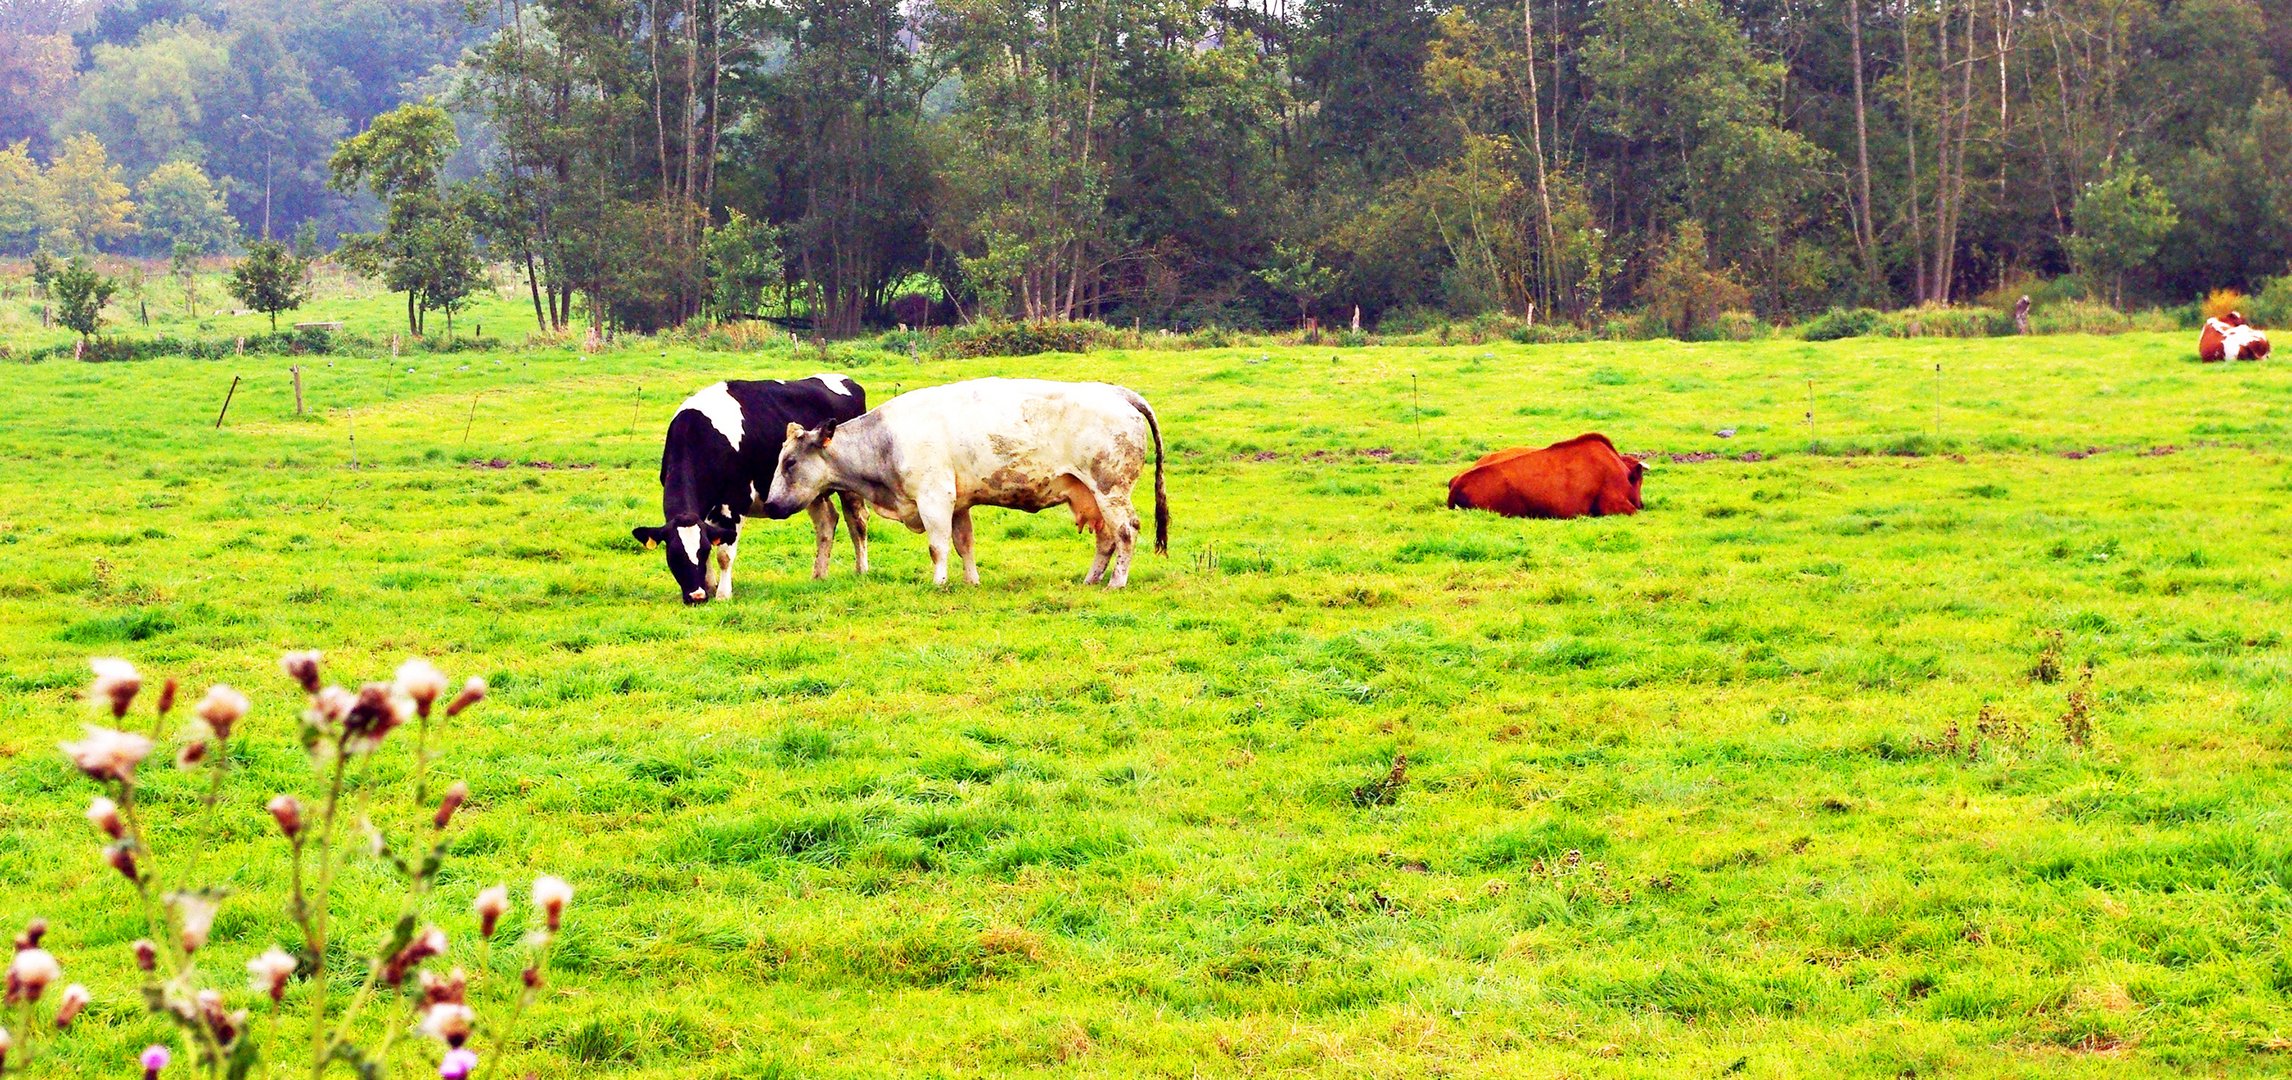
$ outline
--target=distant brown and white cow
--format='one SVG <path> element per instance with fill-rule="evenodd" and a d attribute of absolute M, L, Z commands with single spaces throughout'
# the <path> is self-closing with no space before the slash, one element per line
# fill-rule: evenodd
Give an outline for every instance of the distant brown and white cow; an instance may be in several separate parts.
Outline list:
<path fill-rule="evenodd" d="M 2200 333 L 2199 348 L 2200 360 L 2208 363 L 2229 360 L 2259 360 L 2269 355 L 2270 347 L 2267 337 L 2256 328 L 2250 326 L 2240 313 L 2232 311 L 2225 317 L 2207 319 Z"/>
<path fill-rule="evenodd" d="M 1124 587 L 1141 522 L 1130 495 L 1141 474 L 1149 444 L 1155 452 L 1155 551 L 1166 554 L 1169 517 L 1158 422 L 1146 400 L 1128 389 L 1108 384 L 989 378 L 911 391 L 853 420 L 829 421 L 809 430 L 789 424 L 763 512 L 775 518 L 793 514 L 833 491 L 857 495 L 883 515 L 927 535 L 936 584 L 946 584 L 949 549 L 962 557 L 965 581 L 978 584 L 970 508 L 996 506 L 1034 512 L 1063 504 L 1071 508 L 1078 528 L 1095 533 L 1098 552 L 1084 583 Z"/>
<path fill-rule="evenodd" d="M 1479 509 L 1513 517 L 1567 519 L 1581 516 L 1630 515 L 1644 508 L 1641 491 L 1644 464 L 1620 454 L 1605 435 L 1590 433 L 1540 449 L 1517 448 L 1498 451 L 1485 456 L 1450 482 L 1448 505 L 1450 509 Z"/>

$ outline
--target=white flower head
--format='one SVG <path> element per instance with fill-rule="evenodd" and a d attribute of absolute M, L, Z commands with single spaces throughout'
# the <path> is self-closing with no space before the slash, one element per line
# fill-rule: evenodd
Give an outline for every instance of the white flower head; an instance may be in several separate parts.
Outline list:
<path fill-rule="evenodd" d="M 135 769 L 152 751 L 151 740 L 141 735 L 85 724 L 86 737 L 82 741 L 61 743 L 60 748 L 79 770 L 94 780 L 125 782 L 132 779 Z"/>
<path fill-rule="evenodd" d="M 89 822 L 111 839 L 117 840 L 123 838 L 125 826 L 118 805 L 109 798 L 97 795 L 91 802 L 86 812 L 86 817 Z"/>
<path fill-rule="evenodd" d="M 206 944 L 217 910 L 217 900 L 208 894 L 189 892 L 177 892 L 168 894 L 167 901 L 175 909 L 180 926 L 181 942 L 186 953 L 195 953 Z"/>
<path fill-rule="evenodd" d="M 458 1049 L 467 1041 L 474 1023 L 474 1012 L 465 1004 L 442 1002 L 430 1006 L 424 1011 L 420 1025 L 422 1034 Z"/>
<path fill-rule="evenodd" d="M 558 877 L 545 875 L 535 879 L 532 889 L 533 904 L 544 913 L 548 928 L 552 931 L 559 929 L 562 912 L 573 897 L 574 890 L 570 884 Z"/>
<path fill-rule="evenodd" d="M 59 1029 L 68 1028 L 76 1018 L 90 1003 L 92 999 L 91 993 L 84 984 L 74 983 L 66 987 L 61 996 L 53 1024 Z"/>
<path fill-rule="evenodd" d="M 249 702 L 245 695 L 226 685 L 218 684 L 211 687 L 196 707 L 196 713 L 220 739 L 228 739 L 235 725 L 249 711 Z"/>
<path fill-rule="evenodd" d="M 47 986 L 62 977 L 62 969 L 54 956 L 45 949 L 34 947 L 17 951 L 7 970 L 5 1002 L 12 1005 L 24 1002 L 37 1002 L 43 995 Z"/>
<path fill-rule="evenodd" d="M 130 662 L 117 658 L 97 658 L 89 662 L 95 677 L 89 689 L 89 699 L 96 704 L 110 709 L 115 719 L 123 716 L 142 687 L 142 676 Z"/>
<path fill-rule="evenodd" d="M 295 957 L 274 945 L 258 956 L 248 961 L 246 967 L 250 975 L 250 989 L 268 995 L 274 1002 L 282 998 L 288 980 L 300 964 Z"/>
<path fill-rule="evenodd" d="M 496 885 L 482 890 L 477 894 L 472 908 L 480 920 L 481 935 L 488 938 L 492 936 L 501 916 L 507 912 L 509 905 L 507 887 Z"/>
<path fill-rule="evenodd" d="M 427 718 L 435 701 L 445 693 L 448 686 L 447 677 L 426 659 L 414 658 L 404 662 L 396 671 L 393 688 L 396 693 L 411 700 L 420 716 Z"/>

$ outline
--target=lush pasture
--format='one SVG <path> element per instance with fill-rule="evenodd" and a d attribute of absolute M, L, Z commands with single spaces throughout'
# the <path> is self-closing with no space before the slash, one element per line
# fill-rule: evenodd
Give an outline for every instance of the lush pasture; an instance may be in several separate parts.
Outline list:
<path fill-rule="evenodd" d="M 487 355 L 309 363 L 310 417 L 293 418 L 283 361 L 0 367 L 0 918 L 48 915 L 66 968 L 99 989 L 93 1020 L 38 1070 L 114 1076 L 160 1030 L 131 1000 L 124 943 L 141 933 L 79 814 L 90 791 L 52 749 L 88 713 L 75 699 L 91 653 L 252 691 L 257 711 L 229 801 L 202 824 L 190 781 L 153 767 L 168 849 L 237 890 L 211 946 L 221 983 L 241 995 L 238 962 L 288 934 L 263 797 L 310 784 L 275 658 L 288 646 L 325 648 L 336 678 L 379 677 L 410 653 L 493 680 L 497 697 L 447 733 L 439 770 L 476 791 L 432 916 L 458 928 L 478 887 L 554 871 L 580 888 L 559 981 L 511 1066 L 553 1076 L 1209 1076 L 2096 1075 L 2275 1072 L 2291 1042 L 2286 813 L 2292 373 L 2280 365 L 2197 366 L 2181 336 L 1974 342 L 1256 350 L 887 364 L 850 371 L 874 394 L 989 373 L 1108 378 L 1139 388 L 1162 411 L 1175 521 L 1169 559 L 1142 556 L 1126 593 L 1079 589 L 1091 549 L 1059 514 L 980 513 L 981 588 L 932 589 L 921 539 L 879 521 L 873 577 L 808 581 L 810 534 L 799 522 L 752 526 L 732 601 L 689 610 L 627 528 L 657 522 L 657 436 L 681 394 L 719 376 L 808 374 L 809 354 Z M 1482 450 L 1598 429 L 1633 451 L 1761 456 L 1659 464 L 1640 518 L 1533 524 L 1442 511 L 1445 477 Z M 2090 660 L 2091 739 L 2075 746 L 2061 720 Z M 209 427 L 233 373 L 247 376 L 222 432 Z M 2056 632 L 2061 680 L 2031 677 Z M 401 1068 L 426 1071 L 434 1050 L 403 1041 Z"/>

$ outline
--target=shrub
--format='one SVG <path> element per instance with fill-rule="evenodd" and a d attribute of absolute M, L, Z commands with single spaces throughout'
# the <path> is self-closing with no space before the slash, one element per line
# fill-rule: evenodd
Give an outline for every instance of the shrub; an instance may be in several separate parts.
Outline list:
<path fill-rule="evenodd" d="M 1512 331 L 1511 340 L 1524 344 L 1577 343 L 1595 340 L 1595 335 L 1591 332 L 1567 323 L 1550 322 L 1522 326 Z"/>
<path fill-rule="evenodd" d="M 1115 337 L 1112 329 L 1101 323 L 1085 320 L 1034 320 L 1022 322 L 975 322 L 954 329 L 939 337 L 936 350 L 942 356 L 955 359 L 1000 356 L 1023 356 L 1057 352 L 1082 353 L 1109 343 Z"/>
<path fill-rule="evenodd" d="M 2161 312 L 2126 313 L 2106 304 L 2084 301 L 2065 301 L 2033 309 L 2031 317 L 2032 332 L 2038 334 L 2115 334 L 2139 331 L 2164 331 L 2176 329 L 2173 320 Z"/>
<path fill-rule="evenodd" d="M 1724 341 L 1750 341 L 1764 339 L 1772 333 L 1772 328 L 1754 314 L 1746 311 L 1725 311 L 1695 335 L 1693 340 Z"/>
<path fill-rule="evenodd" d="M 1870 335 L 1879 331 L 1886 321 L 1886 317 L 1876 310 L 1867 308 L 1833 309 L 1807 322 L 1802 329 L 1801 336 L 1808 341 L 1829 341 Z"/>
<path fill-rule="evenodd" d="M 2250 302 L 2246 295 L 2240 291 L 2232 288 L 2222 288 L 2211 291 L 2201 303 L 2201 317 L 2207 319 L 2222 318 L 2232 312 L 2249 312 Z"/>
<path fill-rule="evenodd" d="M 2011 335 L 2013 331 L 2011 314 L 1987 308 L 1927 306 L 1898 313 L 1891 330 L 1897 337 L 1933 337 L 1974 338 Z"/>
<path fill-rule="evenodd" d="M 2263 326 L 2292 326 L 2292 273 L 2261 281 L 2258 293 L 2248 299 L 2248 306 L 2242 309 L 2249 320 Z"/>

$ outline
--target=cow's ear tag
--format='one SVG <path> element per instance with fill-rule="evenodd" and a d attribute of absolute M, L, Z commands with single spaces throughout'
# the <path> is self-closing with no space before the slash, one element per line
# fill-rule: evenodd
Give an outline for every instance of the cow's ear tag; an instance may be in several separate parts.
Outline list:
<path fill-rule="evenodd" d="M 655 541 L 649 539 L 645 540 L 643 545 L 646 550 L 652 550 L 656 546 Z"/>

